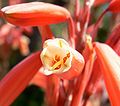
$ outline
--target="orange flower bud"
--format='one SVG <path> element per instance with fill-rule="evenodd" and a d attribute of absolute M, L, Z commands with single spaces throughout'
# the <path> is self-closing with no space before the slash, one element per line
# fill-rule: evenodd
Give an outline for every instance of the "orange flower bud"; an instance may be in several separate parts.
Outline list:
<path fill-rule="evenodd" d="M 26 3 L 14 5 L 5 7 L 1 9 L 2 14 L 3 12 L 3 17 L 9 22 L 15 25 L 26 26 L 35 26 L 44 25 L 53 24 L 65 21 L 70 17 L 70 14 L 65 8 L 51 4 L 47 3 L 39 2 L 32 2 L 30 3 Z"/>

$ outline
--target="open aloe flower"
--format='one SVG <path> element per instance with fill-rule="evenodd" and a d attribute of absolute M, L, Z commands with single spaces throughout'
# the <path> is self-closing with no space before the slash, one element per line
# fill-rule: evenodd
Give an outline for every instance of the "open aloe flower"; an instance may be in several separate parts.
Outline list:
<path fill-rule="evenodd" d="M 93 105 L 95 101 L 91 101 L 91 96 L 100 98 L 103 97 L 103 92 L 104 88 L 100 82 L 105 82 L 105 86 L 107 90 L 109 99 L 112 106 L 120 106 L 120 100 L 119 102 L 120 94 L 120 58 L 116 53 L 120 53 L 118 45 L 120 41 L 117 36 L 113 36 L 117 39 L 117 43 L 109 37 L 107 43 L 110 45 L 95 42 L 96 34 L 98 29 L 101 24 L 103 16 L 109 11 L 113 13 L 115 12 L 119 12 L 119 8 L 120 2 L 117 0 L 112 0 L 108 6 L 103 12 L 100 16 L 97 21 L 94 25 L 90 25 L 90 21 L 91 9 L 94 5 L 94 0 L 85 0 L 83 8 L 79 6 L 79 0 L 75 0 L 76 5 L 75 10 L 74 19 L 72 19 L 70 13 L 65 8 L 51 4 L 47 3 L 39 2 L 26 3 L 5 7 L 1 10 L 1 14 L 4 19 L 11 23 L 15 25 L 22 26 L 39 26 L 39 31 L 41 32 L 43 49 L 42 51 L 33 54 L 14 67 L 0 82 L 0 106 L 6 106 L 10 105 L 25 88 L 30 84 L 34 84 L 42 88 L 45 92 L 45 101 L 48 106 L 89 106 Z M 62 22 L 68 22 L 68 31 L 69 33 L 68 42 L 61 38 L 55 38 L 49 26 L 52 24 L 56 24 Z M 99 0 L 97 5 L 107 1 L 103 0 Z M 114 47 L 117 52 L 113 51 Z M 117 6 L 117 10 L 115 10 L 115 6 Z M 25 9 L 23 8 L 28 7 Z M 6 92 L 6 94 L 3 93 Z"/>
<path fill-rule="evenodd" d="M 45 41 L 44 45 L 43 46 L 44 49 L 43 50 L 41 54 L 41 58 L 44 65 L 48 70 L 48 74 L 57 73 L 65 72 L 69 70 L 71 66 L 71 63 L 73 58 L 73 54 L 72 54 L 69 46 L 67 42 L 62 39 L 55 39 L 53 40 L 49 40 Z M 47 72 L 46 73 L 47 75 Z M 50 72 L 52 73 L 49 73 Z"/>
<path fill-rule="evenodd" d="M 70 47 L 68 43 L 63 39 L 57 38 L 58 39 L 49 40 L 45 41 L 45 42 L 43 46 L 44 49 L 43 50 L 41 54 L 41 58 L 42 62 L 46 69 L 44 70 L 43 71 L 44 74 L 49 75 L 53 73 L 55 73 L 59 75 L 59 74 L 67 72 L 67 71 L 75 71 L 76 73 L 76 75 L 80 73 L 81 73 L 82 70 L 84 65 L 84 59 L 82 55 Z M 73 73 L 75 72 L 71 73 L 71 76 L 69 72 L 69 74 L 71 77 L 75 74 Z M 78 62 L 79 65 L 73 63 L 76 62 L 74 61 Z M 80 64 L 80 68 L 79 66 Z"/>

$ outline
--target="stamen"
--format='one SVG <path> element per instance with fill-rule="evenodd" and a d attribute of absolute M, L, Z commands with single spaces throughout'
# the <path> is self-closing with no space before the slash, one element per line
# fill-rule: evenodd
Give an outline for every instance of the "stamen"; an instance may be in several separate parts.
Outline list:
<path fill-rule="evenodd" d="M 62 42 L 63 41 L 59 40 L 59 45 L 62 49 L 63 44 L 62 46 Z"/>
<path fill-rule="evenodd" d="M 56 62 L 60 61 L 60 56 L 56 55 L 55 56 L 55 61 L 58 61 Z"/>
<path fill-rule="evenodd" d="M 67 53 L 65 57 L 61 60 L 60 61 L 60 56 L 56 55 L 55 56 L 55 57 L 53 61 L 53 65 L 51 69 L 51 70 L 55 70 L 60 69 L 62 64 L 66 65 L 65 66 L 67 65 L 64 64 L 69 57 L 70 57 L 70 53 Z"/>
<path fill-rule="evenodd" d="M 66 57 L 63 58 L 63 62 L 64 64 L 69 57 L 70 57 L 70 53 L 67 53 Z"/>
<path fill-rule="evenodd" d="M 56 62 L 52 67 L 51 70 L 58 69 L 61 67 L 62 61 L 60 61 Z"/>

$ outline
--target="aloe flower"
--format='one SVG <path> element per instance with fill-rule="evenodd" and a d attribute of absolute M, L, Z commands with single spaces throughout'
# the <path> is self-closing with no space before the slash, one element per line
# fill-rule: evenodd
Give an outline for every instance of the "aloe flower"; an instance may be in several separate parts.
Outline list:
<path fill-rule="evenodd" d="M 43 50 L 41 54 L 41 60 L 46 69 L 44 70 L 43 71 L 44 74 L 49 75 L 53 73 L 60 75 L 62 75 L 62 77 L 65 77 L 65 79 L 70 77 L 74 77 L 80 73 L 81 73 L 82 70 L 84 65 L 84 59 L 82 55 L 81 55 L 76 51 L 70 47 L 69 47 L 68 43 L 64 40 L 59 38 L 57 38 L 53 40 L 49 40 L 45 41 L 43 48 Z M 62 74 L 62 73 L 66 73 L 63 75 Z M 74 64 L 76 63 L 78 62 L 78 64 Z M 80 64 L 80 68 L 79 66 Z"/>
<path fill-rule="evenodd" d="M 24 60 L 13 68 L 0 82 L 0 106 L 6 106 L 10 105 L 25 88 L 30 84 L 34 84 L 42 88 L 45 92 L 45 103 L 49 106 L 92 106 L 93 102 L 90 100 L 91 95 L 97 94 L 99 91 L 104 89 L 100 82 L 103 81 L 105 82 L 105 86 L 112 106 L 120 106 L 120 100 L 119 102 L 120 94 L 120 58 L 118 54 L 120 53 L 118 45 L 120 41 L 119 38 L 116 43 L 114 39 L 112 42 L 113 35 L 117 39 L 116 33 L 112 34 L 104 44 L 95 41 L 97 34 L 98 29 L 101 24 L 104 14 L 109 11 L 113 13 L 120 12 L 120 4 L 119 0 L 112 0 L 107 7 L 100 16 L 95 24 L 89 26 L 90 22 L 91 9 L 93 5 L 94 7 L 97 1 L 91 0 L 85 0 L 83 8 L 80 6 L 80 2 L 78 0 L 74 0 L 76 4 L 74 18 L 72 18 L 68 10 L 62 7 L 47 3 L 39 2 L 35 2 L 19 4 L 5 7 L 1 9 L 1 16 L 7 21 L 12 24 L 19 26 L 38 26 L 40 32 L 42 37 L 42 43 L 43 47 L 42 51 L 34 53 L 29 56 Z M 67 41 L 61 38 L 55 38 L 49 26 L 52 24 L 57 24 L 61 22 L 68 22 L 68 31 L 69 36 Z M 99 0 L 100 4 L 107 1 Z M 102 95 L 101 91 L 99 95 Z M 114 8 L 117 7 L 117 9 Z"/>

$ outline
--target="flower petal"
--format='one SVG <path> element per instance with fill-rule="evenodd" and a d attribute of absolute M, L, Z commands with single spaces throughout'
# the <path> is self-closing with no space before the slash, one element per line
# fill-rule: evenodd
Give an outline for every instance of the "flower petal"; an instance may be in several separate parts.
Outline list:
<path fill-rule="evenodd" d="M 119 102 L 120 94 L 120 58 L 108 45 L 100 43 L 95 43 L 95 48 L 100 64 L 102 68 L 102 71 L 104 79 L 108 93 L 112 106 L 120 106 L 120 100 Z"/>
<path fill-rule="evenodd" d="M 0 106 L 9 106 L 16 98 L 25 88 L 28 84 L 29 82 L 37 72 L 38 70 L 41 66 L 42 65 L 39 57 L 40 53 L 41 52 L 36 52 L 38 53 L 33 54 L 14 67 L 0 82 Z"/>
<path fill-rule="evenodd" d="M 80 53 L 75 50 L 71 48 L 72 54 L 73 54 L 73 58 L 71 64 L 71 68 L 67 71 L 63 73 L 59 74 L 56 74 L 59 76 L 64 79 L 69 79 L 67 80 L 72 79 L 76 77 L 79 76 L 82 71 L 84 67 L 85 62 L 83 57 Z"/>

